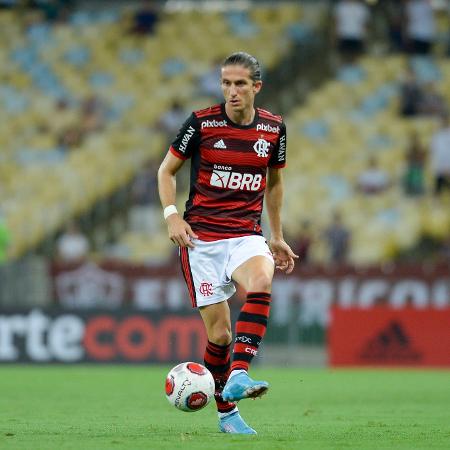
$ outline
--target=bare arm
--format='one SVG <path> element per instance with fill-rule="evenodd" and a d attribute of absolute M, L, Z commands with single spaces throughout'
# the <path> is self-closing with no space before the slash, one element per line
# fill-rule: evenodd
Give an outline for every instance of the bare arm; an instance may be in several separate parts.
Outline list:
<path fill-rule="evenodd" d="M 294 259 L 299 258 L 293 252 L 289 246 L 284 240 L 281 221 L 281 209 L 283 198 L 283 181 L 281 169 L 268 168 L 268 178 L 265 195 L 266 201 L 266 205 L 271 233 L 271 237 L 269 243 L 271 249 L 274 257 L 276 268 L 286 272 L 288 274 L 292 272 L 295 264 Z"/>
<path fill-rule="evenodd" d="M 158 171 L 158 186 L 161 203 L 163 208 L 176 203 L 176 174 L 183 164 L 185 162 L 168 152 L 161 165 Z M 190 226 L 177 212 L 167 217 L 166 222 L 167 222 L 169 238 L 181 247 L 189 247 L 193 248 L 194 244 L 191 242 L 191 238 L 197 238 Z"/>

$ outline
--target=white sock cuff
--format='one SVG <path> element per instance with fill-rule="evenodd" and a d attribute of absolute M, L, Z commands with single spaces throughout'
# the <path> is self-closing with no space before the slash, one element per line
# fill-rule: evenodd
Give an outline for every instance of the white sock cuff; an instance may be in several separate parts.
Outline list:
<path fill-rule="evenodd" d="M 242 369 L 237 369 L 233 370 L 230 374 L 229 379 L 236 375 L 240 373 L 246 373 L 246 370 Z"/>
<path fill-rule="evenodd" d="M 234 413 L 239 411 L 237 405 L 234 409 L 228 412 L 224 413 L 218 412 L 218 416 L 220 420 L 221 419 L 230 415 Z"/>

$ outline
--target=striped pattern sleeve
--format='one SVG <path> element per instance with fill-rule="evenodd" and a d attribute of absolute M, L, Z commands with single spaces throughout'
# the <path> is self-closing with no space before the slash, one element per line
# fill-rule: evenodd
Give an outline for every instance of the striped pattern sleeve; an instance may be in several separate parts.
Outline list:
<path fill-rule="evenodd" d="M 170 152 L 181 159 L 185 160 L 191 157 L 195 151 L 198 151 L 200 140 L 200 129 L 198 119 L 193 112 L 188 119 L 183 123 L 177 136 L 169 148 Z"/>

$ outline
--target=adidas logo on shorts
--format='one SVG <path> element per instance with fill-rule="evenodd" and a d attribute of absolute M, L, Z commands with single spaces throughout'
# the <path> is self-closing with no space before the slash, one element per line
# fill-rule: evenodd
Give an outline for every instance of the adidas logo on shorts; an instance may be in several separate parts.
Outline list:
<path fill-rule="evenodd" d="M 222 149 L 226 149 L 227 148 L 223 140 L 224 139 L 221 139 L 215 143 L 213 147 L 216 148 Z"/>

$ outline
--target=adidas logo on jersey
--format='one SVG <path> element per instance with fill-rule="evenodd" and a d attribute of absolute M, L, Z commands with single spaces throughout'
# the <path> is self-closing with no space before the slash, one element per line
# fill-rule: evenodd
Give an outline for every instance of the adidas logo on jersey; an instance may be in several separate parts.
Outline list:
<path fill-rule="evenodd" d="M 225 149 L 227 148 L 223 140 L 221 138 L 220 140 L 216 142 L 213 146 L 214 148 Z"/>

